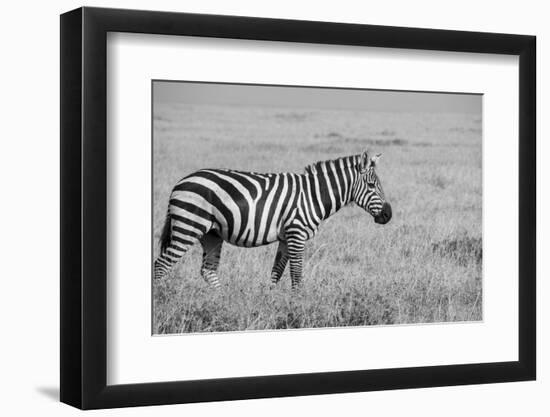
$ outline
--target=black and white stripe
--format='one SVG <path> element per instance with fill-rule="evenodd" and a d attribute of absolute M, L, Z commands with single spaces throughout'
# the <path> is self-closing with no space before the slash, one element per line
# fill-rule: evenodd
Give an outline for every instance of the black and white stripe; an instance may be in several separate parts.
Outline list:
<path fill-rule="evenodd" d="M 377 223 L 385 224 L 391 217 L 391 206 L 386 202 L 380 182 L 374 169 L 378 155 L 370 159 L 366 152 L 361 155 L 352 156 L 316 163 L 307 167 L 304 174 L 285 173 L 273 174 L 263 174 L 222 169 L 206 169 L 200 170 L 180 180 L 172 190 L 167 214 L 161 238 L 161 251 L 154 265 L 154 278 L 159 279 L 166 275 L 174 265 L 194 243 L 199 242 L 204 251 L 201 273 L 204 279 L 214 287 L 220 286 L 217 273 L 223 241 L 237 246 L 252 247 L 279 242 L 271 277 L 273 283 L 278 282 L 289 262 L 292 287 L 297 287 L 302 279 L 303 257 L 305 242 L 314 236 L 321 222 L 349 203 L 354 202 L 369 212 Z"/>

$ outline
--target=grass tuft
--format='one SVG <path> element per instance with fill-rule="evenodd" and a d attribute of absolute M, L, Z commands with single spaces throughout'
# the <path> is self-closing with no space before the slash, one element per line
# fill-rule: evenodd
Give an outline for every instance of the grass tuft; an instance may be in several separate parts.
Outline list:
<path fill-rule="evenodd" d="M 443 257 L 448 257 L 456 261 L 458 264 L 463 266 L 468 264 L 470 261 L 480 265 L 482 261 L 482 238 L 476 238 L 464 235 L 459 237 L 451 238 L 446 239 L 440 242 L 433 243 L 432 246 L 434 251 Z"/>

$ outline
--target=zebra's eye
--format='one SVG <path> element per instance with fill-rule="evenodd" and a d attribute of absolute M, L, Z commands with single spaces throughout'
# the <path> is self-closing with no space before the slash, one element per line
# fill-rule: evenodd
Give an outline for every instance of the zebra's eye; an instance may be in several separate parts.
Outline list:
<path fill-rule="evenodd" d="M 363 177 L 363 181 L 366 185 L 368 189 L 372 189 L 375 188 L 375 183 L 371 181 L 367 174 Z"/>

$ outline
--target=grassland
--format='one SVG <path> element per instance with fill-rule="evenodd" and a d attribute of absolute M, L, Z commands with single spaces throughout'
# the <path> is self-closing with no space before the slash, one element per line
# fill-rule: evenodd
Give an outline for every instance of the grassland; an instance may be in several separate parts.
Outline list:
<path fill-rule="evenodd" d="M 171 188 L 178 179 L 200 168 L 219 167 L 263 172 L 302 171 L 308 163 L 359 153 L 366 148 L 383 154 L 377 171 L 393 210 L 393 221 L 383 226 L 374 223 L 372 217 L 354 205 L 344 208 L 322 225 L 317 236 L 307 244 L 305 259 L 304 286 L 299 294 L 292 294 L 287 270 L 278 287 L 272 288 L 268 280 L 277 244 L 244 250 L 224 243 L 219 273 L 222 287 L 218 292 L 210 289 L 200 276 L 201 247 L 193 247 L 168 277 L 154 285 L 153 314 L 153 332 L 163 334 L 175 333 L 349 326 L 482 320 L 482 168 L 481 123 L 479 115 L 459 114 L 385 113 L 278 108 L 257 108 L 176 104 L 157 104 L 154 109 L 154 140 L 153 229 L 156 249 Z"/>

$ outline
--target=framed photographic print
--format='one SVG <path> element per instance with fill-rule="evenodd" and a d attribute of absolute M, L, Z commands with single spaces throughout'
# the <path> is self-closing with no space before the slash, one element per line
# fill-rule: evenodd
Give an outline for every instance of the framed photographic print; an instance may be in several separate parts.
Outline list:
<path fill-rule="evenodd" d="M 82 8 L 61 15 L 61 401 L 85 409 L 531 380 L 536 376 L 535 318 L 535 37 L 527 36 L 229 16 L 89 8 Z"/>

